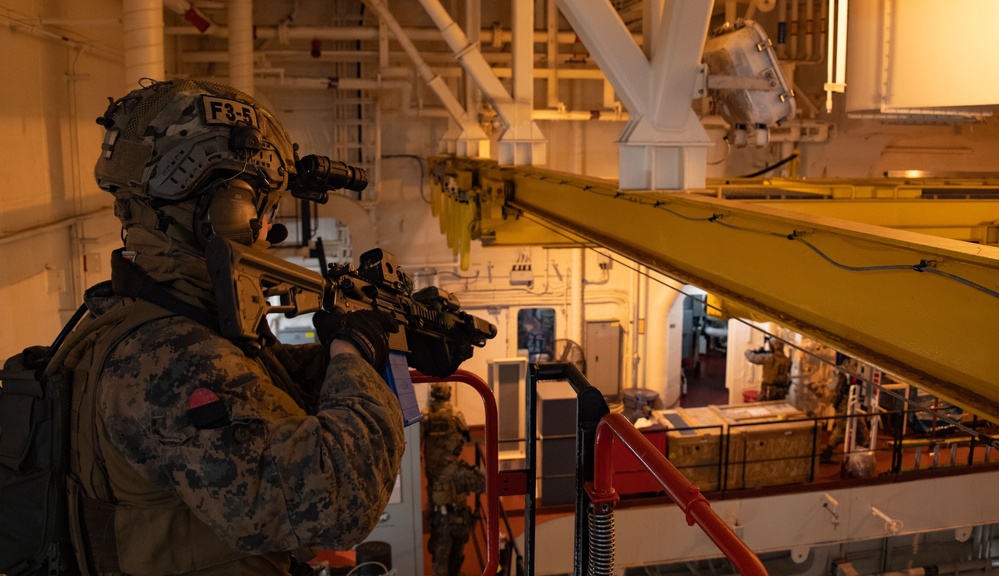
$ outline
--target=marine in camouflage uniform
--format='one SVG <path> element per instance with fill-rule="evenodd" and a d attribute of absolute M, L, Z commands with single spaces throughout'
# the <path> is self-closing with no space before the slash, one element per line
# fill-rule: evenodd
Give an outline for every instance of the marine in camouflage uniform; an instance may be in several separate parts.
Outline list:
<path fill-rule="evenodd" d="M 431 506 L 431 533 L 428 545 L 432 558 L 433 576 L 459 576 L 464 559 L 464 548 L 470 536 L 475 517 L 467 502 L 471 493 L 482 493 L 485 488 L 484 475 L 459 457 L 463 448 L 470 438 L 462 413 L 451 406 L 449 385 L 445 383 L 434 383 L 431 387 L 431 402 L 425 419 L 422 425 L 422 439 L 428 495 Z"/>
<path fill-rule="evenodd" d="M 790 380 L 791 360 L 784 352 L 784 342 L 775 339 L 770 341 L 772 349 L 768 350 L 762 348 L 755 350 L 746 350 L 745 355 L 750 363 L 762 366 L 763 371 L 761 391 L 759 397 L 759 401 L 774 400 L 782 400 L 786 397 L 790 388 Z"/>
<path fill-rule="evenodd" d="M 852 375 L 859 372 L 859 363 L 855 358 L 844 357 L 838 365 L 839 367 L 836 372 L 836 382 L 832 404 L 836 417 L 830 436 L 826 446 L 820 454 L 820 460 L 824 463 L 832 463 L 835 449 L 845 440 L 847 428 L 850 419 L 841 417 L 848 415 L 850 391 L 852 387 L 861 381 Z M 867 446 L 869 442 L 868 422 L 859 419 L 856 423 L 856 433 L 855 444 L 861 446 Z M 850 446 L 848 450 L 854 450 L 858 446 Z"/>
<path fill-rule="evenodd" d="M 92 572 L 142 575 L 289 574 L 297 561 L 309 560 L 308 547 L 346 549 L 362 541 L 374 527 L 391 494 L 405 447 L 400 405 L 375 368 L 384 356 L 389 326 L 383 319 L 316 316 L 322 344 L 281 347 L 261 322 L 259 347 L 240 347 L 221 336 L 211 321 L 216 317 L 214 293 L 203 255 L 205 242 L 216 235 L 263 247 L 269 220 L 294 168 L 291 144 L 281 125 L 249 96 L 222 85 L 184 81 L 152 84 L 112 103 L 101 122 L 107 130 L 104 151 L 95 170 L 99 186 L 115 195 L 115 213 L 123 223 L 125 248 L 112 256 L 112 287 L 100 285 L 87 295 L 94 316 L 131 306 L 130 317 L 151 317 L 114 344 L 105 358 L 93 358 L 97 386 L 74 399 L 78 413 L 70 474 L 80 486 L 80 511 L 73 513 L 84 535 L 76 547 Z M 167 300 L 186 313 L 169 313 L 145 301 L 151 285 Z M 87 446 L 86 436 L 95 436 L 94 446 Z"/>

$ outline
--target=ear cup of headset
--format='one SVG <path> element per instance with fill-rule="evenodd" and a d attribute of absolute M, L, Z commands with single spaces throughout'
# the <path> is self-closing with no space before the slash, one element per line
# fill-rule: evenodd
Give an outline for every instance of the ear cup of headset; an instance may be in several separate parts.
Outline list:
<path fill-rule="evenodd" d="M 211 193 L 202 226 L 198 227 L 202 242 L 206 245 L 211 236 L 219 236 L 246 245 L 252 245 L 259 234 L 260 228 L 256 206 L 256 192 L 250 184 L 240 179 L 233 179 L 220 182 Z"/>

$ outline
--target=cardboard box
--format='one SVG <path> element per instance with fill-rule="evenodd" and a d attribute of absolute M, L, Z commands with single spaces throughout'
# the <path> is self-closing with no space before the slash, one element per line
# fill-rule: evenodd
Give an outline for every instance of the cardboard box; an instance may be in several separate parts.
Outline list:
<path fill-rule="evenodd" d="M 665 454 L 670 462 L 693 484 L 703 491 L 717 490 L 722 482 L 720 475 L 725 424 L 718 415 L 707 407 L 657 411 L 655 415 L 658 422 L 668 429 Z M 742 483 L 741 467 L 729 465 L 727 485 L 731 487 Z"/>

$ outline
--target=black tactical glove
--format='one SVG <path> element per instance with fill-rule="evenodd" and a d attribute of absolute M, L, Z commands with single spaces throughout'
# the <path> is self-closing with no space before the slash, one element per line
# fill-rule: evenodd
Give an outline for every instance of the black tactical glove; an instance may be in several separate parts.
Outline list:
<path fill-rule="evenodd" d="M 320 340 L 327 349 L 333 340 L 340 339 L 352 344 L 366 361 L 380 373 L 384 371 L 388 358 L 388 332 L 398 332 L 399 324 L 391 314 L 377 310 L 360 310 L 344 314 L 320 310 L 313 315 L 313 322 Z"/>
<path fill-rule="evenodd" d="M 423 337 L 416 337 L 408 339 L 410 350 L 408 357 L 409 365 L 425 375 L 443 378 L 451 376 L 463 362 L 472 356 L 472 345 L 467 343 L 455 344 L 435 339 Z"/>

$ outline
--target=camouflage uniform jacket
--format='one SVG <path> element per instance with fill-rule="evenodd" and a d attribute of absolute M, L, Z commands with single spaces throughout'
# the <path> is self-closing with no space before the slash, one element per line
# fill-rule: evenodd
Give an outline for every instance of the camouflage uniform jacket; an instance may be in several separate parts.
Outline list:
<path fill-rule="evenodd" d="M 302 368 L 279 362 L 268 348 L 254 359 L 216 332 L 186 318 L 176 315 L 148 322 L 129 334 L 106 356 L 95 397 L 97 437 L 114 501 L 119 509 L 182 510 L 192 527 L 171 528 L 171 534 L 129 533 L 121 525 L 116 528 L 122 573 L 287 574 L 287 552 L 310 546 L 345 550 L 363 540 L 375 525 L 390 496 L 405 447 L 401 412 L 396 398 L 377 373 L 356 355 L 336 355 L 327 365 L 321 345 L 287 347 Z M 185 547 L 206 548 L 217 546 L 231 552 L 210 554 L 215 565 L 206 567 L 188 559 L 166 568 L 161 553 L 141 554 L 137 550 L 163 550 L 183 556 Z M 308 410 L 297 404 L 277 383 L 296 380 L 314 400 Z M 93 311 L 126 304 L 131 300 L 112 297 L 103 302 L 90 302 Z M 207 402 L 217 418 L 194 417 L 193 406 Z M 198 533 L 215 535 L 206 541 Z"/>

